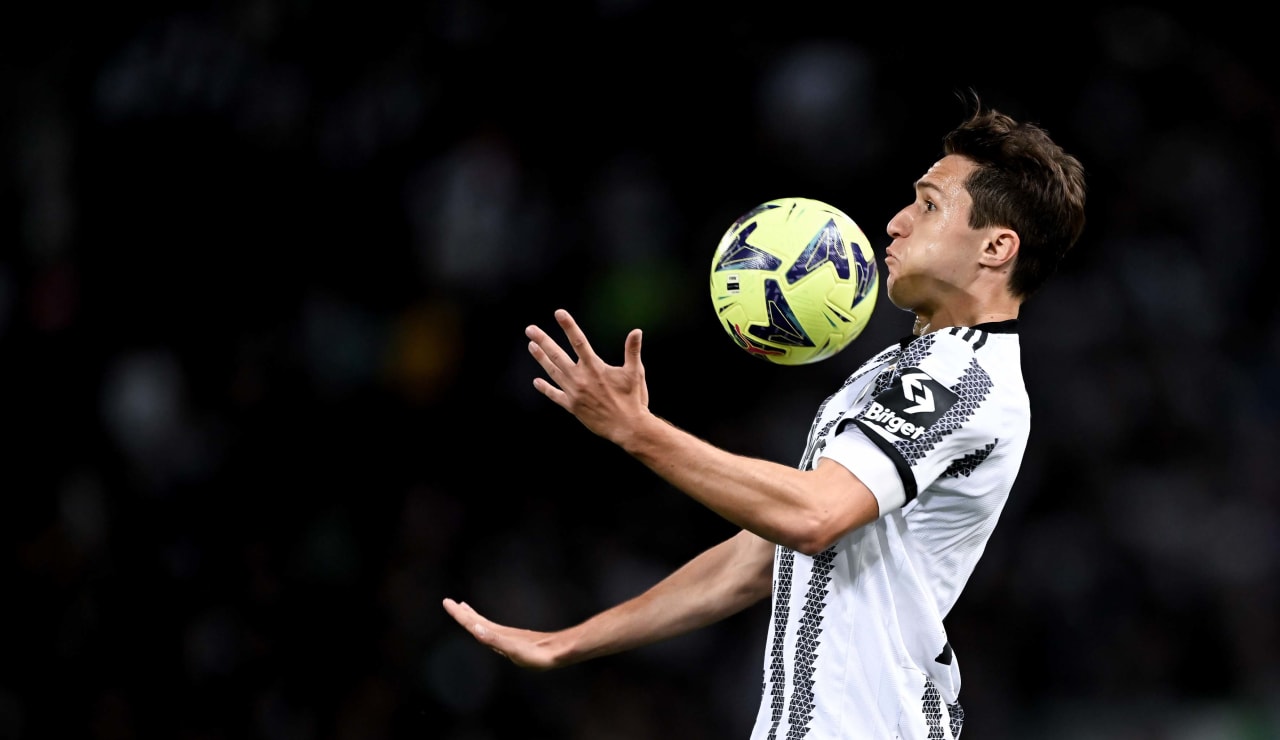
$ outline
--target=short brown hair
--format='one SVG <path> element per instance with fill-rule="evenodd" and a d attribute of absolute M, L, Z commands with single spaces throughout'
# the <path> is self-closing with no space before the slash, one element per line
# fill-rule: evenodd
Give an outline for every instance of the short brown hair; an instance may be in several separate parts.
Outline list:
<path fill-rule="evenodd" d="M 1054 272 L 1084 230 L 1086 190 L 1083 165 L 1051 139 L 1047 131 L 1036 124 L 1018 121 L 994 109 L 985 109 L 974 95 L 972 115 L 944 137 L 944 152 L 970 158 L 977 166 L 965 184 L 972 199 L 969 227 L 980 228 L 996 225 L 1013 229 L 1020 236 L 1020 249 L 1013 268 L 1009 288 L 1015 296 L 1025 299 L 1034 293 Z"/>

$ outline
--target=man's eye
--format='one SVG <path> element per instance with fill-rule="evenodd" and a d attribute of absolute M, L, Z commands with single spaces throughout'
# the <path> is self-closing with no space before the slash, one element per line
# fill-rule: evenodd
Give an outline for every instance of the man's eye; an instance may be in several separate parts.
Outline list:
<path fill-rule="evenodd" d="M 925 200 L 923 203 L 924 210 L 931 212 L 936 210 L 936 206 L 933 201 Z"/>

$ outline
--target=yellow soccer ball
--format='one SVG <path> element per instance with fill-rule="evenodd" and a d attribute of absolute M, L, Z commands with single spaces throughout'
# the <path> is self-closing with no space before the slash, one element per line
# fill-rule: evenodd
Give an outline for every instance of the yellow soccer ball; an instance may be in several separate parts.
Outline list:
<path fill-rule="evenodd" d="M 879 270 L 869 241 L 858 225 L 842 211 L 819 200 L 795 197 L 766 201 L 735 220 L 720 240 L 711 262 L 710 295 L 717 318 L 735 344 L 753 356 L 781 365 L 800 365 L 828 359 L 848 346 L 865 328 L 875 306 L 879 290 Z"/>

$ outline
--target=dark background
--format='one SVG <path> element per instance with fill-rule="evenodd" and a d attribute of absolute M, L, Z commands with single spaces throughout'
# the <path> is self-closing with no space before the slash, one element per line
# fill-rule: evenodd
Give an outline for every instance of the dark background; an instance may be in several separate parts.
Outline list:
<path fill-rule="evenodd" d="M 711 252 L 731 220 L 761 201 L 797 194 L 829 201 L 849 212 L 882 250 L 885 226 L 965 111 L 956 92 L 971 87 L 996 108 L 1044 124 L 1090 171 L 1089 227 L 1060 273 L 1023 311 L 1025 367 L 1036 423 L 1022 474 L 984 558 L 947 622 L 964 676 L 965 738 L 1252 739 L 1280 737 L 1280 498 L 1273 468 L 1280 449 L 1274 212 L 1280 120 L 1274 41 L 1256 17 L 1131 7 L 1027 17 L 796 3 L 700 5 L 628 0 L 542 5 L 457 0 L 380 6 L 252 0 L 218 5 L 139 4 L 86 10 L 46 3 L 4 23 L 0 105 L 0 414 L 5 443 L 0 485 L 4 604 L 0 621 L 0 738 L 111 738 L 745 739 L 757 706 L 767 604 L 675 641 L 551 673 L 524 673 L 476 644 L 439 607 L 444 595 L 466 600 L 491 618 L 533 628 L 564 627 L 640 591 L 732 530 L 535 393 L 522 329 L 562 306 L 575 312 L 604 358 L 619 362 L 625 331 L 641 325 L 654 411 L 729 450 L 798 463 L 811 413 L 860 361 L 910 330 L 911 319 L 882 298 L 865 334 L 840 356 L 809 367 L 771 367 L 738 351 L 718 327 L 705 291 Z"/>

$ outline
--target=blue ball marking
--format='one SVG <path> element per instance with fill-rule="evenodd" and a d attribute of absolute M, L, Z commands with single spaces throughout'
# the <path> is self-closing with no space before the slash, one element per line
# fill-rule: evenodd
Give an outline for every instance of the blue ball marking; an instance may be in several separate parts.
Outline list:
<path fill-rule="evenodd" d="M 841 232 L 833 218 L 816 233 L 786 273 L 787 283 L 792 284 L 829 263 L 833 265 L 841 280 L 847 280 L 850 276 L 850 265 L 846 246 Z"/>
<path fill-rule="evenodd" d="M 772 271 L 780 267 L 782 263 L 780 259 L 747 243 L 747 239 L 757 228 L 758 224 L 752 223 L 735 235 L 733 243 L 727 247 L 715 267 L 715 271 L 732 270 L 761 270 Z"/>
<path fill-rule="evenodd" d="M 792 310 L 778 282 L 773 279 L 766 279 L 764 283 L 766 302 L 769 318 L 769 326 L 754 326 L 749 329 L 749 333 L 761 340 L 781 345 L 795 347 L 811 347 L 815 345 L 801 326 L 799 321 Z"/>

